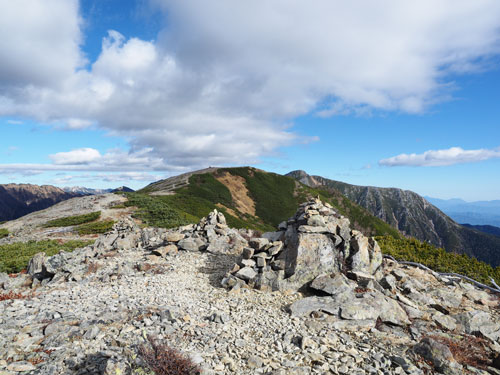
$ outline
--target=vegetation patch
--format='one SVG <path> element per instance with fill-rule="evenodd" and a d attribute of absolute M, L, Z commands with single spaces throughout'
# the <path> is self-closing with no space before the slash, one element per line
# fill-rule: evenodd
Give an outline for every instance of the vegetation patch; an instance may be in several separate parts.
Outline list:
<path fill-rule="evenodd" d="M 398 239 L 388 236 L 375 237 L 383 253 L 392 256 L 398 260 L 416 262 L 420 263 L 438 272 L 451 273 L 458 273 L 469 277 L 486 284 L 490 283 L 489 277 L 491 277 L 496 281 L 500 281 L 500 267 L 493 268 L 491 265 L 464 254 L 451 253 L 427 243 L 421 242 L 415 239 L 410 239 L 402 238 Z"/>
<path fill-rule="evenodd" d="M 9 231 L 8 230 L 4 228 L 0 228 L 0 239 L 3 238 L 7 237 L 9 233 Z"/>
<path fill-rule="evenodd" d="M 99 221 L 83 224 L 76 227 L 75 230 L 81 235 L 98 234 L 102 234 L 107 232 L 110 231 L 115 223 L 115 221 L 111 220 L 102 220 L 104 221 Z"/>
<path fill-rule="evenodd" d="M 0 301 L 8 300 L 21 299 L 31 298 L 34 295 L 24 295 L 20 293 L 16 293 L 12 291 L 10 291 L 6 293 L 0 293 Z"/>
<path fill-rule="evenodd" d="M 201 369 L 188 357 L 181 354 L 178 350 L 174 349 L 163 343 L 161 343 L 150 336 L 148 338 L 148 343 L 143 345 L 139 349 L 139 355 L 145 363 L 147 367 L 157 375 L 193 375 L 201 373 Z"/>
<path fill-rule="evenodd" d="M 93 242 L 76 240 L 68 241 L 62 244 L 54 240 L 46 240 L 44 241 L 40 241 L 18 242 L 10 244 L 0 245 L 0 272 L 13 273 L 17 273 L 24 269 L 26 269 L 29 261 L 34 255 L 40 252 L 45 252 L 49 256 L 55 255 L 61 251 L 65 251 L 70 252 L 77 248 L 85 247 Z"/>
<path fill-rule="evenodd" d="M 170 228 L 187 224 L 196 220 L 196 217 L 191 217 L 177 209 L 173 208 L 165 198 L 169 198 L 166 196 L 152 196 L 142 193 L 126 193 L 128 200 L 124 205 L 137 207 L 137 209 L 133 216 L 141 220 L 145 225 L 157 227 Z"/>
<path fill-rule="evenodd" d="M 488 342 L 483 338 L 470 335 L 463 337 L 445 337 L 436 335 L 432 335 L 431 338 L 448 347 L 457 362 L 465 366 L 471 366 L 485 370 L 490 366 L 494 358 L 494 352 L 490 351 Z"/>
<path fill-rule="evenodd" d="M 78 225 L 91 222 L 96 220 L 101 216 L 101 211 L 98 211 L 87 214 L 79 215 L 60 218 L 51 220 L 44 224 L 44 227 L 62 227 Z"/>

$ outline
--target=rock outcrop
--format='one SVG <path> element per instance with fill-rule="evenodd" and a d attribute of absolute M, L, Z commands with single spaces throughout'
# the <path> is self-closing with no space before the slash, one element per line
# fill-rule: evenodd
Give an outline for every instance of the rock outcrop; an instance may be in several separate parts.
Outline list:
<path fill-rule="evenodd" d="M 301 205 L 294 217 L 280 224 L 277 232 L 267 232 L 260 238 L 252 238 L 249 242 L 250 247 L 244 249 L 240 260 L 222 282 L 224 286 L 232 288 L 248 285 L 260 289 L 270 289 L 274 290 L 289 289 L 299 289 L 322 273 L 349 273 L 354 275 L 361 274 L 370 276 L 376 275 L 380 268 L 382 260 L 382 255 L 378 244 L 373 239 L 365 237 L 360 231 L 351 230 L 349 220 L 336 213 L 328 203 L 324 204 L 319 199 L 314 199 Z"/>

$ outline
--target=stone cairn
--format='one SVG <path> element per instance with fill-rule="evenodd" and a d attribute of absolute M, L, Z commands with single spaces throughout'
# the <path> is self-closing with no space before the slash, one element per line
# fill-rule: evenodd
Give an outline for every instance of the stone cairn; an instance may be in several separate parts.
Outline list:
<path fill-rule="evenodd" d="M 227 288 L 249 287 L 264 290 L 298 289 L 315 279 L 318 275 L 328 273 L 344 273 L 355 279 L 362 277 L 374 278 L 381 272 L 382 254 L 378 245 L 374 239 L 366 237 L 359 231 L 350 229 L 350 223 L 348 219 L 336 213 L 330 204 L 313 199 L 300 205 L 295 215 L 287 221 L 280 223 L 276 232 L 265 233 L 259 238 L 250 238 L 248 247 L 244 247 L 240 259 L 222 281 L 222 285 Z"/>

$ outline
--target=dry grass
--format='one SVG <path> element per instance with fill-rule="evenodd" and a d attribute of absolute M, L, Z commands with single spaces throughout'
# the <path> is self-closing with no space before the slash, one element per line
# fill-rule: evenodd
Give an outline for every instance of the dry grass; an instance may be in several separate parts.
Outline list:
<path fill-rule="evenodd" d="M 492 353 L 486 340 L 482 338 L 470 335 L 464 336 L 459 339 L 452 339 L 447 337 L 437 336 L 429 336 L 438 342 L 447 346 L 450 350 L 457 362 L 463 365 L 468 365 L 482 369 L 486 369 L 492 361 L 491 357 Z"/>
<path fill-rule="evenodd" d="M 193 363 L 191 359 L 182 355 L 178 350 L 174 349 L 163 343 L 159 343 L 155 338 L 148 336 L 148 343 L 143 345 L 139 349 L 139 354 L 149 368 L 156 375 L 194 375 L 201 374 L 201 370 L 197 365 Z"/>

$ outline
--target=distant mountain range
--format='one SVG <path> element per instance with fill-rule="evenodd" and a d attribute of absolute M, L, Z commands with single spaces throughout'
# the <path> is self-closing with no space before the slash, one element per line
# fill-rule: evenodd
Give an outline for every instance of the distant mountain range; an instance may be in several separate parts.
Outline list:
<path fill-rule="evenodd" d="M 108 193 L 121 191 L 126 192 L 133 192 L 134 190 L 128 187 L 124 186 L 114 189 L 95 189 L 78 186 L 73 186 L 75 187 L 65 187 L 61 188 L 66 192 L 73 193 L 80 195 L 91 195 L 104 194 Z"/>
<path fill-rule="evenodd" d="M 50 185 L 43 185 L 41 186 L 29 184 L 5 184 L 0 186 L 0 222 L 16 219 L 29 213 L 47 208 L 66 199 L 88 195 L 102 194 L 121 191 L 126 192 L 132 192 L 135 191 L 125 186 L 114 189 L 91 189 L 83 187 L 68 187 L 63 189 Z"/>
<path fill-rule="evenodd" d="M 318 176 L 311 176 L 303 171 L 293 171 L 286 175 L 294 178 L 304 184 L 313 187 L 325 187 L 332 191 L 338 191 L 354 202 L 363 207 L 376 216 L 405 234 L 444 248 L 449 251 L 468 254 L 495 266 L 500 264 L 500 238 L 459 224 L 421 196 L 411 191 L 394 188 L 384 188 L 352 185 Z"/>
<path fill-rule="evenodd" d="M 66 192 L 59 188 L 49 185 L 45 185 L 41 186 L 28 184 L 5 184 L 0 186 L 0 221 L 5 221 L 15 219 L 29 213 L 47 208 L 61 201 L 82 195 L 71 192 Z"/>
<path fill-rule="evenodd" d="M 481 231 L 482 232 L 494 235 L 500 237 L 500 227 L 493 226 L 487 225 L 476 225 L 466 224 L 462 224 L 463 226 L 477 230 Z"/>
<path fill-rule="evenodd" d="M 430 202 L 444 212 L 454 220 L 460 223 L 464 223 L 476 225 L 490 225 L 500 227 L 500 200 L 485 201 L 467 202 L 460 199 L 452 199 L 446 200 L 428 197 L 424 197 Z"/>

